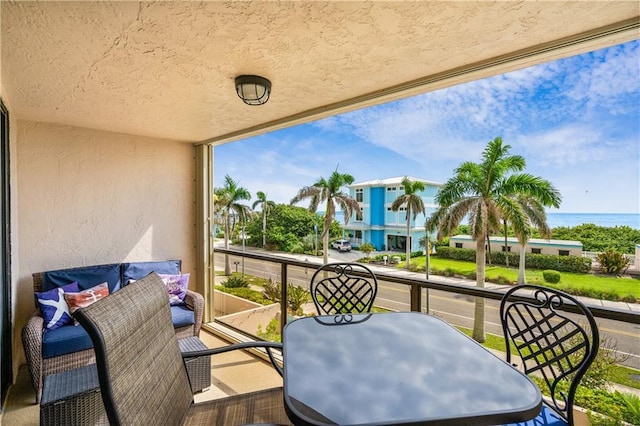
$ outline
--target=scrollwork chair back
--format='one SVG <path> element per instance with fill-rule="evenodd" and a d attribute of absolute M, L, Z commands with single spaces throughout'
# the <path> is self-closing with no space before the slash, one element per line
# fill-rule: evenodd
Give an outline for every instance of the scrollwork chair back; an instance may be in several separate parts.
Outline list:
<path fill-rule="evenodd" d="M 329 263 L 316 270 L 312 277 L 310 284 L 310 291 L 318 314 L 330 315 L 352 313 L 367 313 L 371 311 L 377 292 L 377 279 L 374 273 L 366 266 L 356 263 Z"/>
<path fill-rule="evenodd" d="M 500 305 L 501 321 L 506 343 L 507 362 L 517 366 L 511 357 L 518 356 L 522 361 L 521 368 L 525 374 L 537 374 L 544 379 L 551 392 L 551 402 L 547 405 L 561 417 L 568 425 L 573 425 L 573 403 L 578 384 L 597 355 L 599 344 L 599 332 L 593 315 L 583 303 L 566 293 L 553 289 L 526 284 L 514 287 L 505 293 Z M 526 289 L 533 293 L 534 301 L 517 296 L 516 291 L 523 297 Z M 576 315 L 560 310 L 567 307 L 582 317 L 576 320 Z M 513 353 L 509 341 L 515 346 L 517 353 Z M 568 381 L 568 387 L 559 384 Z"/>

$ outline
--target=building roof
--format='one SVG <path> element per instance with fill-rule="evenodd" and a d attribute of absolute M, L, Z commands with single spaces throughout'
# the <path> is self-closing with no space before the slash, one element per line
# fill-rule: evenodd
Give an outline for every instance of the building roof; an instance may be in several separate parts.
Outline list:
<path fill-rule="evenodd" d="M 539 239 L 533 238 L 528 240 L 527 244 L 530 245 L 557 246 L 562 246 L 583 247 L 583 244 L 579 241 L 566 240 L 544 239 Z M 450 237 L 450 240 L 459 241 L 470 241 L 474 239 L 469 235 L 458 235 Z M 504 241 L 504 237 L 500 236 L 491 236 L 489 241 L 499 243 Z M 507 238 L 508 243 L 514 244 L 518 244 L 517 238 L 511 237 Z"/>
<path fill-rule="evenodd" d="M 400 176 L 398 177 L 392 177 L 384 179 L 377 179 L 355 183 L 348 186 L 349 188 L 362 187 L 377 187 L 382 186 L 401 185 L 402 180 L 405 176 Z M 406 176 L 413 181 L 420 181 L 428 185 L 441 187 L 443 183 L 410 176 Z"/>

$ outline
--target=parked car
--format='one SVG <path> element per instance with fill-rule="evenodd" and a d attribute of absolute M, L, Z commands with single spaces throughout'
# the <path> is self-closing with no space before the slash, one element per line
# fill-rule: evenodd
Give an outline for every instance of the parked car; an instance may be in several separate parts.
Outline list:
<path fill-rule="evenodd" d="M 342 252 L 350 252 L 352 248 L 351 243 L 347 240 L 336 240 L 331 243 L 331 248 L 335 249 Z"/>

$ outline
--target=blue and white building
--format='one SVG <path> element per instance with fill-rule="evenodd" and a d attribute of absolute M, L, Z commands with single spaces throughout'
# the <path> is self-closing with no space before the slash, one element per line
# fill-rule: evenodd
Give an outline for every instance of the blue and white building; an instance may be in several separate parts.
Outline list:
<path fill-rule="evenodd" d="M 391 178 L 367 181 L 353 184 L 348 187 L 350 196 L 358 202 L 362 210 L 362 214 L 357 214 L 351 217 L 349 223 L 344 227 L 346 235 L 355 246 L 369 241 L 379 252 L 384 250 L 406 252 L 406 209 L 402 208 L 395 212 L 391 210 L 391 205 L 399 196 L 404 195 L 404 188 L 401 183 L 403 176 Z M 425 221 L 437 208 L 434 199 L 442 183 L 408 176 L 411 181 L 422 181 L 425 185 L 425 190 L 418 194 L 422 197 L 425 207 L 425 214 L 418 214 L 415 219 L 411 218 L 410 246 L 412 251 L 418 251 L 423 249 L 419 243 L 420 239 L 425 236 Z"/>

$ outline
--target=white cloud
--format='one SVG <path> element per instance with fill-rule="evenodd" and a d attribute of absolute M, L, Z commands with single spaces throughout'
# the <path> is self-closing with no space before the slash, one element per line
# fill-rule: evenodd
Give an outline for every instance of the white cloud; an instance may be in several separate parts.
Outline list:
<path fill-rule="evenodd" d="M 568 125 L 537 134 L 527 135 L 518 139 L 516 143 L 523 148 L 528 155 L 525 157 L 544 165 L 552 165 L 557 167 L 604 160 L 611 155 L 609 146 L 603 142 L 603 136 L 599 131 L 588 126 L 581 126 L 577 124 L 568 124 Z"/>
<path fill-rule="evenodd" d="M 220 182 L 226 172 L 253 192 L 265 191 L 277 202 L 288 202 L 302 186 L 313 184 L 320 176 L 326 177 L 339 165 L 340 172 L 353 174 L 357 181 L 408 174 L 445 182 L 462 161 L 480 161 L 482 151 L 489 140 L 499 135 L 512 146 L 511 153 L 523 155 L 527 161 L 527 171 L 551 180 L 562 192 L 564 200 L 561 210 L 571 212 L 590 212 L 639 211 L 640 101 L 639 41 L 630 43 L 398 101 L 329 118 L 216 148 L 216 183 Z"/>

